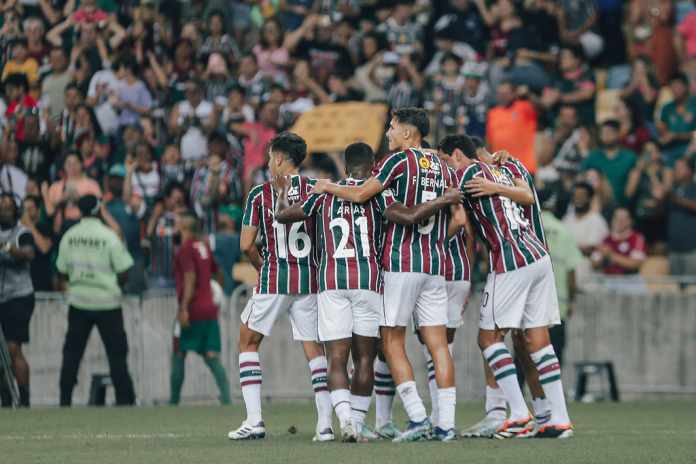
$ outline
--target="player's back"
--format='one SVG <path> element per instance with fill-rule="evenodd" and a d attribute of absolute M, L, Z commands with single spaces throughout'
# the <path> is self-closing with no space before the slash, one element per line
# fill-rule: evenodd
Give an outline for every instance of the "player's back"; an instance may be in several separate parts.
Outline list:
<path fill-rule="evenodd" d="M 448 281 L 471 281 L 471 266 L 466 245 L 466 239 L 473 240 L 473 237 L 467 237 L 464 229 L 462 228 L 446 242 L 446 265 L 444 277 Z M 451 168 L 449 168 L 451 176 L 455 184 L 458 184 L 459 177 L 464 171 L 456 172 Z"/>
<path fill-rule="evenodd" d="M 410 226 L 388 223 L 386 228 L 382 264 L 385 271 L 400 272 L 419 272 L 437 275 L 444 275 L 446 261 L 445 244 L 447 229 L 447 212 L 440 211 L 421 224 Z M 374 170 L 373 174 L 385 188 L 391 189 L 396 200 L 409 207 L 431 200 L 444 194 L 446 189 L 453 184 L 449 170 L 436 154 L 415 149 L 410 149 L 387 156 Z"/>
<path fill-rule="evenodd" d="M 508 198 L 498 195 L 485 196 L 476 198 L 467 195 L 466 205 L 474 217 L 474 224 L 479 235 L 489 246 L 491 270 L 497 273 L 512 271 L 533 263 L 547 255 L 546 248 L 532 230 L 529 221 L 525 218 L 519 205 Z M 476 162 L 463 171 L 460 182 L 460 187 L 463 191 L 464 184 L 477 177 L 481 177 L 490 181 L 514 186 L 512 180 L 506 172 L 494 166 L 490 166 L 480 162 Z"/>
<path fill-rule="evenodd" d="M 316 264 L 313 248 L 315 241 L 315 222 L 312 217 L 300 223 L 282 224 L 275 220 L 277 192 L 270 181 L 253 187 L 247 198 L 243 221 L 243 225 L 259 227 L 262 265 L 258 276 L 257 293 L 284 294 L 300 294 L 317 293 Z M 308 195 L 316 181 L 304 176 L 294 175 L 290 177 L 287 192 L 287 199 L 291 205 L 303 201 Z"/>
<path fill-rule="evenodd" d="M 199 320 L 216 319 L 218 310 L 215 304 L 210 283 L 218 269 L 207 241 L 196 239 L 190 239 L 182 244 L 176 255 L 174 266 L 177 294 L 180 300 L 183 296 L 184 286 L 184 274 L 188 272 L 194 272 L 196 280 L 193 297 L 189 308 L 191 320 Z"/>
<path fill-rule="evenodd" d="M 533 193 L 535 201 L 533 205 L 521 205 L 524 217 L 528 220 L 533 231 L 536 236 L 544 245 L 548 249 L 542 220 L 541 209 L 533 177 L 522 163 L 516 159 L 511 159 L 503 164 L 501 167 L 511 178 L 518 178 L 524 180 Z"/>
<path fill-rule="evenodd" d="M 381 252 L 384 210 L 394 201 L 390 192 L 386 191 L 361 204 L 345 201 L 330 194 L 312 195 L 304 204 L 305 213 L 310 216 L 316 214 L 318 236 L 317 237 L 319 284 L 319 290 L 343 290 L 354 289 L 379 291 L 381 286 L 381 267 L 379 261 Z M 349 178 L 339 182 L 339 185 L 358 186 L 365 181 Z"/>

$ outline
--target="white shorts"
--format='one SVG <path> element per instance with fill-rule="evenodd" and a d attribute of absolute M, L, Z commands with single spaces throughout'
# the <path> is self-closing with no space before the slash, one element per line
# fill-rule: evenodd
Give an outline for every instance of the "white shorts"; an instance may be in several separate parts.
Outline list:
<path fill-rule="evenodd" d="M 291 323 L 294 339 L 298 341 L 317 341 L 318 337 L 317 324 L 318 326 L 317 299 L 316 294 L 260 294 L 254 293 L 241 315 L 241 321 L 251 329 L 268 337 L 276 320 L 281 313 L 288 313 Z"/>
<path fill-rule="evenodd" d="M 318 308 L 318 326 L 319 340 L 323 342 L 351 338 L 353 334 L 368 337 L 378 337 L 380 320 L 382 312 L 382 295 L 374 291 L 353 289 L 355 290 L 328 290 L 320 292 L 317 296 Z"/>
<path fill-rule="evenodd" d="M 406 327 L 413 316 L 416 326 L 430 326 L 447 325 L 447 291 L 445 277 L 421 273 L 384 272 L 384 308 L 380 325 L 390 327 Z"/>
<path fill-rule="evenodd" d="M 448 303 L 448 317 L 447 328 L 459 328 L 463 323 L 463 317 L 462 315 L 465 309 L 471 287 L 471 282 L 467 281 L 447 281 L 446 284 Z"/>
<path fill-rule="evenodd" d="M 486 284 L 481 302 L 479 327 L 484 330 L 505 329 L 544 327 L 559 324 L 560 318 L 557 295 L 551 259 L 547 256 L 536 262 L 517 270 L 499 274 L 492 273 L 488 275 Z"/>

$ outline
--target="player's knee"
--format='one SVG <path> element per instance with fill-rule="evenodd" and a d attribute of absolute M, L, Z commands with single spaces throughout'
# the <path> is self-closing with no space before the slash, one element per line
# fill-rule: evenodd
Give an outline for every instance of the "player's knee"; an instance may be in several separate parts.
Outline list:
<path fill-rule="evenodd" d="M 263 339 L 263 335 L 252 330 L 247 328 L 244 324 L 240 328 L 240 333 L 239 348 L 240 352 L 258 351 L 262 340 Z"/>

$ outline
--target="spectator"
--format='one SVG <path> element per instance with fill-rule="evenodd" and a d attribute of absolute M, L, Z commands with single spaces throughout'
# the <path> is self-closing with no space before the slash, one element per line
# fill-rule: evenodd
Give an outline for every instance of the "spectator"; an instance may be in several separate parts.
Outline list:
<path fill-rule="evenodd" d="M 279 114 L 277 105 L 269 102 L 262 105 L 259 111 L 258 121 L 250 123 L 248 122 L 234 127 L 235 131 L 245 136 L 244 143 L 244 175 L 243 177 L 246 192 L 251 185 L 251 176 L 252 172 L 266 164 L 265 151 L 267 143 L 276 135 Z"/>
<path fill-rule="evenodd" d="M 622 207 L 615 209 L 612 221 L 610 234 L 596 250 L 592 253 L 591 258 L 594 267 L 605 274 L 614 275 L 626 275 L 637 274 L 646 258 L 646 246 L 644 237 L 639 233 L 633 230 L 632 218 L 628 209 Z"/>
<path fill-rule="evenodd" d="M 420 55 L 422 51 L 422 28 L 420 24 L 414 20 L 413 16 L 414 10 L 414 0 L 397 0 L 388 19 L 377 27 L 377 31 L 385 35 L 391 49 L 401 55 L 409 55 L 414 58 Z"/>
<path fill-rule="evenodd" d="M 618 121 L 614 120 L 609 120 L 602 123 L 600 130 L 600 138 L 601 148 L 591 151 L 586 159 L 582 162 L 582 170 L 596 169 L 605 175 L 612 188 L 613 194 L 617 204 L 622 205 L 626 203 L 625 193 L 628 177 L 630 172 L 636 164 L 636 156 L 632 151 L 622 148 L 619 144 L 619 135 L 620 125 Z"/>
<path fill-rule="evenodd" d="M 537 158 L 540 166 L 537 172 L 540 179 L 547 182 L 554 182 L 561 178 L 572 181 L 577 175 L 584 160 L 589 154 L 591 142 L 591 137 L 587 128 L 580 125 L 576 106 L 570 105 L 561 105 L 553 128 L 545 130 L 541 137 L 539 153 Z"/>
<path fill-rule="evenodd" d="M 634 56 L 641 54 L 647 55 L 654 64 L 658 80 L 664 86 L 677 69 L 677 56 L 674 43 L 676 34 L 673 29 L 675 13 L 672 0 L 631 0 L 628 10 L 627 19 L 627 25 L 630 32 L 629 37 L 633 39 L 630 48 Z"/>
<path fill-rule="evenodd" d="M 28 56 L 34 59 L 38 65 L 40 74 L 45 71 L 44 67 L 49 50 L 45 41 L 45 28 L 42 20 L 35 16 L 27 16 L 27 11 L 24 16 L 28 18 L 23 22 L 23 26 L 27 40 L 27 50 Z"/>
<path fill-rule="evenodd" d="M 180 136 L 180 149 L 184 162 L 195 162 L 207 156 L 207 134 L 213 131 L 217 126 L 218 115 L 213 103 L 204 99 L 202 83 L 197 80 L 189 80 L 186 84 L 186 99 L 175 106 L 171 114 L 169 124 L 171 133 Z"/>
<path fill-rule="evenodd" d="M 119 128 L 138 123 L 140 116 L 145 115 L 151 109 L 152 103 L 152 98 L 145 84 L 138 78 L 139 72 L 139 68 L 135 60 L 129 57 L 125 57 L 120 61 L 117 70 L 117 76 L 120 81 L 112 98 L 111 104 L 119 113 Z"/>
<path fill-rule="evenodd" d="M 580 45 L 588 58 L 592 59 L 597 58 L 604 48 L 604 43 L 602 37 L 595 32 L 598 18 L 594 0 L 561 0 L 560 5 L 559 26 L 561 37 L 564 43 L 574 46 Z"/>
<path fill-rule="evenodd" d="M 84 219 L 64 236 L 60 243 L 56 267 L 68 285 L 68 327 L 65 340 L 60 378 L 60 406 L 71 406 L 73 389 L 76 384 L 79 367 L 92 327 L 96 324 L 104 343 L 110 367 L 110 375 L 116 391 L 116 405 L 135 405 L 135 395 L 127 363 L 128 348 L 121 307 L 121 288 L 126 278 L 126 272 L 133 264 L 132 258 L 116 234 L 99 220 L 99 200 L 93 195 L 86 195 L 79 200 L 79 209 Z"/>
<path fill-rule="evenodd" d="M 694 179 L 694 159 L 681 158 L 675 162 L 674 177 L 674 187 L 669 198 L 667 222 L 668 243 L 670 270 L 672 275 L 681 276 L 696 276 L 696 183 Z"/>
<path fill-rule="evenodd" d="M 77 116 L 77 111 L 83 100 L 83 95 L 79 88 L 74 83 L 70 83 L 65 89 L 64 99 L 65 103 L 64 108 L 54 128 L 57 141 L 64 149 L 69 149 L 73 147 L 76 140 Z"/>
<path fill-rule="evenodd" d="M 216 261 L 219 265 L 223 273 L 224 279 L 224 284 L 223 288 L 225 295 L 230 296 L 238 284 L 233 278 L 234 272 L 234 267 L 239 261 L 241 257 L 239 228 L 238 226 L 241 222 L 241 208 L 232 206 L 222 206 L 218 212 L 219 226 L 216 233 L 210 235 L 209 241 Z"/>
<path fill-rule="evenodd" d="M 28 178 L 26 174 L 17 165 L 19 161 L 18 157 L 19 153 L 18 143 L 12 138 L 5 135 L 4 149 L 0 152 L 2 155 L 0 166 L 0 193 L 6 193 L 21 201 L 25 197 Z"/>
<path fill-rule="evenodd" d="M 80 219 L 80 211 L 77 205 L 78 199 L 86 195 L 93 195 L 101 198 L 101 189 L 95 180 L 91 179 L 84 174 L 82 160 L 78 152 L 71 152 L 65 157 L 64 168 L 64 178 L 53 183 L 50 187 L 44 182 L 41 187 L 47 216 L 53 219 L 54 229 L 54 234 L 60 236 Z"/>
<path fill-rule="evenodd" d="M 129 204 L 134 200 L 134 196 L 144 203 L 147 212 L 151 211 L 161 191 L 161 184 L 160 175 L 156 164 L 153 160 L 152 153 L 150 146 L 146 143 L 140 142 L 135 149 L 135 158 L 126 161 L 126 176 L 122 190 L 125 199 Z"/>
<path fill-rule="evenodd" d="M 408 55 L 402 55 L 394 67 L 393 77 L 385 82 L 385 90 L 387 94 L 387 102 L 392 109 L 397 109 L 407 107 L 411 107 L 420 105 L 421 99 L 421 91 L 425 83 L 423 77 L 418 70 Z"/>
<path fill-rule="evenodd" d="M 106 203 L 107 210 L 118 224 L 121 231 L 128 251 L 133 258 L 134 264 L 128 271 L 128 279 L 123 289 L 126 294 L 141 294 L 145 289 L 145 259 L 140 240 L 141 230 L 141 223 L 146 213 L 146 204 L 142 197 L 124 195 L 124 188 L 127 172 L 125 167 L 120 164 L 115 164 L 110 168 L 106 184 L 109 199 Z"/>
<path fill-rule="evenodd" d="M 465 89 L 465 78 L 459 73 L 462 63 L 459 57 L 452 53 L 444 55 L 441 61 L 441 72 L 430 78 L 426 88 L 425 108 L 435 116 L 436 120 L 433 129 L 433 136 L 437 141 L 449 134 L 453 133 L 458 129 L 459 115 L 462 108 L 461 103 Z"/>
<path fill-rule="evenodd" d="M 435 31 L 443 31 L 447 30 L 453 42 L 467 45 L 472 49 L 480 56 L 484 56 L 488 37 L 487 30 L 480 10 L 483 3 L 481 0 L 449 0 L 446 5 L 443 12 L 440 16 L 435 18 L 433 27 Z"/>
<path fill-rule="evenodd" d="M 255 116 L 253 107 L 246 102 L 246 92 L 242 86 L 234 85 L 228 90 L 225 108 L 223 110 L 221 118 L 221 122 L 224 128 L 228 128 L 232 125 L 241 124 L 254 121 Z"/>
<path fill-rule="evenodd" d="M 238 83 L 244 90 L 248 101 L 253 107 L 257 108 L 263 98 L 270 89 L 271 83 L 259 69 L 254 55 L 246 55 L 241 60 L 239 68 Z"/>
<path fill-rule="evenodd" d="M 659 85 L 652 69 L 652 64 L 644 58 L 638 58 L 633 62 L 630 80 L 621 90 L 620 95 L 624 101 L 630 101 L 637 106 L 642 116 L 643 120 L 652 120 L 659 89 Z M 635 109 L 632 105 L 631 110 Z"/>
<path fill-rule="evenodd" d="M 469 61 L 463 66 L 462 73 L 465 80 L 465 84 L 462 96 L 463 100 L 462 105 L 459 109 L 459 129 L 468 134 L 479 137 L 484 137 L 486 129 L 486 118 L 488 109 L 491 104 L 492 98 L 489 86 L 485 79 L 485 69 L 486 67 L 484 63 L 476 63 Z"/>
<path fill-rule="evenodd" d="M 583 60 L 582 51 L 577 47 L 565 47 L 560 51 L 559 68 L 561 77 L 554 87 L 544 89 L 541 102 L 546 108 L 552 109 L 558 104 L 570 104 L 577 108 L 581 124 L 586 125 L 593 125 L 595 121 L 594 107 L 595 87 L 594 77 L 592 72 Z"/>
<path fill-rule="evenodd" d="M 230 63 L 236 63 L 240 57 L 240 50 L 236 40 L 225 32 L 224 15 L 221 10 L 215 10 L 208 15 L 208 34 L 203 43 L 199 51 L 200 55 L 205 58 L 214 53 L 220 53 L 225 60 Z"/>
<path fill-rule="evenodd" d="M 12 58 L 4 65 L 2 73 L 2 82 L 6 81 L 9 76 L 13 74 L 25 75 L 29 86 L 32 86 L 38 82 L 39 74 L 39 63 L 33 58 L 29 56 L 26 38 L 22 38 L 15 39 L 11 46 L 12 54 Z"/>
<path fill-rule="evenodd" d="M 187 172 L 182 159 L 181 154 L 177 145 L 171 144 L 166 146 L 160 161 L 161 183 L 163 190 L 171 183 L 183 184 L 186 180 L 186 176 Z"/>
<path fill-rule="evenodd" d="M 320 5 L 320 2 L 316 0 L 280 0 L 279 5 L 280 17 L 284 27 L 288 30 L 291 31 L 295 30 L 300 27 L 308 15 L 317 12 Z"/>
<path fill-rule="evenodd" d="M 37 181 L 39 184 L 49 178 L 49 173 L 53 155 L 48 138 L 45 134 L 41 134 L 40 122 L 37 110 L 32 110 L 25 118 L 25 134 L 24 141 L 19 144 L 17 164 L 29 177 Z"/>
<path fill-rule="evenodd" d="M 302 27 L 288 36 L 287 41 L 287 47 L 297 58 L 308 62 L 311 69 L 310 75 L 322 86 L 328 81 L 329 76 L 337 72 L 344 72 L 352 70 L 352 61 L 349 52 L 346 47 L 336 42 L 333 36 L 333 26 L 328 16 L 309 16 Z"/>
<path fill-rule="evenodd" d="M 674 100 L 663 107 L 657 125 L 660 136 L 660 140 L 667 165 L 671 167 L 677 159 L 684 155 L 691 139 L 693 131 L 696 130 L 696 98 L 690 95 L 688 79 L 684 74 L 677 74 L 670 80 L 670 87 Z"/>
<path fill-rule="evenodd" d="M 53 250 L 53 236 L 50 225 L 41 219 L 41 212 L 42 202 L 40 196 L 28 195 L 23 201 L 21 224 L 31 233 L 35 247 L 35 253 L 34 257 L 31 261 L 31 276 L 34 290 L 38 292 L 49 292 L 55 289 L 54 279 L 52 278 L 55 274 L 52 263 L 51 254 Z"/>
<path fill-rule="evenodd" d="M 29 366 L 22 351 L 22 344 L 29 343 L 29 325 L 34 309 L 34 290 L 32 282 L 30 264 L 35 254 L 35 246 L 32 235 L 20 222 L 19 204 L 14 196 L 3 192 L 0 196 L 0 272 L 0 324 L 11 360 L 13 373 L 16 380 L 20 396 L 20 406 L 29 408 L 30 404 L 29 377 Z M 12 407 L 11 399 L 3 381 L 0 391 L 2 407 Z"/>
<path fill-rule="evenodd" d="M 225 61 L 221 54 L 217 53 L 209 55 L 206 71 L 203 76 L 205 83 L 205 96 L 206 100 L 211 102 L 220 107 L 224 107 L 226 103 L 226 94 L 228 90 L 235 82 L 229 76 L 229 72 Z"/>
<path fill-rule="evenodd" d="M 486 139 L 492 152 L 505 150 L 511 153 L 520 160 L 531 173 L 536 172 L 537 162 L 534 149 L 537 126 L 537 113 L 532 103 L 524 98 L 519 98 L 513 85 L 508 82 L 502 82 L 497 89 L 497 105 L 488 112 L 486 131 Z"/>
<path fill-rule="evenodd" d="M 665 240 L 666 233 L 664 209 L 664 203 L 672 187 L 672 171 L 664 166 L 658 146 L 653 142 L 648 142 L 643 153 L 633 169 L 630 173 L 626 187 L 626 198 L 633 207 L 637 230 L 643 234 L 649 244 L 657 244 Z"/>
<path fill-rule="evenodd" d="M 575 185 L 573 193 L 572 206 L 572 210 L 568 212 L 563 221 L 574 237 L 577 244 L 584 256 L 589 256 L 594 249 L 602 243 L 609 233 L 608 225 L 602 215 L 597 212 L 592 210 L 591 203 L 595 193 L 594 189 L 588 182 L 580 182 Z"/>
<path fill-rule="evenodd" d="M 624 147 L 636 153 L 642 152 L 645 143 L 651 139 L 651 134 L 644 122 L 642 109 L 637 102 L 631 99 L 622 98 L 618 101 L 615 107 L 615 117 L 620 125 L 620 144 Z"/>
<path fill-rule="evenodd" d="M 10 74 L 4 81 L 5 95 L 7 106 L 5 113 L 5 117 L 7 121 L 9 130 L 13 132 L 17 141 L 22 142 L 24 139 L 24 119 L 28 112 L 35 108 L 37 104 L 36 100 L 29 94 L 29 84 L 26 75 L 22 74 Z"/>
<path fill-rule="evenodd" d="M 72 80 L 72 74 L 67 68 L 68 62 L 63 47 L 53 47 L 50 52 L 49 58 L 51 69 L 50 74 L 44 78 L 41 88 L 42 98 L 47 106 L 50 118 L 54 119 L 58 119 L 65 106 L 65 89 Z"/>
<path fill-rule="evenodd" d="M 262 28 L 259 42 L 252 50 L 256 58 L 260 71 L 267 76 L 276 78 L 286 74 L 286 68 L 289 62 L 289 54 L 288 49 L 284 41 L 284 33 L 281 23 L 277 19 L 271 18 L 266 21 Z"/>
<path fill-rule="evenodd" d="M 170 183 L 164 191 L 162 200 L 155 204 L 146 229 L 146 238 L 143 244 L 149 256 L 149 267 L 146 272 L 148 288 L 174 288 L 173 258 L 176 250 L 174 241 L 175 229 L 175 221 L 177 213 L 184 210 L 186 205 L 185 200 L 186 194 L 182 184 Z"/>

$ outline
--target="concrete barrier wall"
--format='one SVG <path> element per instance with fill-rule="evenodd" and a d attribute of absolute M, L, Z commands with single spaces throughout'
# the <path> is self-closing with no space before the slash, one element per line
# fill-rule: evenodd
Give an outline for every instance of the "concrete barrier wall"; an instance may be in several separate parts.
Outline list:
<path fill-rule="evenodd" d="M 580 296 L 575 314 L 569 324 L 564 377 L 567 389 L 572 389 L 574 380 L 572 362 L 580 360 L 610 360 L 614 362 L 622 393 L 640 395 L 648 393 L 681 393 L 696 394 L 696 297 L 685 295 L 622 295 L 600 292 Z M 123 307 L 130 349 L 129 365 L 139 403 L 148 405 L 164 403 L 168 400 L 172 331 L 177 306 L 173 295 L 148 295 L 142 299 L 125 299 Z M 31 327 L 31 343 L 24 348 L 31 366 L 33 405 L 58 405 L 58 385 L 63 343 L 67 325 L 67 308 L 59 295 L 39 295 Z M 292 341 L 289 320 L 281 318 L 262 348 L 261 356 L 264 375 L 263 396 L 274 398 L 311 398 L 311 392 L 308 369 L 300 345 Z M 460 400 L 480 399 L 483 394 L 483 375 L 480 353 L 476 344 L 478 316 L 478 297 L 473 297 L 465 317 L 465 325 L 458 333 L 455 342 L 455 353 L 458 394 Z M 238 337 L 239 314 L 245 302 L 244 295 L 233 299 L 222 312 L 223 362 L 228 371 L 234 396 L 239 397 L 236 344 Z M 74 404 L 87 404 L 91 374 L 109 372 L 103 346 L 95 328 L 81 366 L 77 388 L 74 393 Z M 183 401 L 214 401 L 217 393 L 212 377 L 199 357 L 192 355 L 187 360 Z M 415 337 L 410 337 L 408 346 L 420 387 L 425 391 L 426 385 L 422 354 Z"/>

